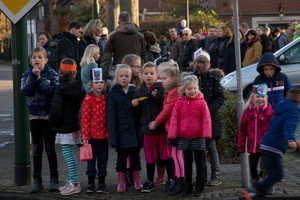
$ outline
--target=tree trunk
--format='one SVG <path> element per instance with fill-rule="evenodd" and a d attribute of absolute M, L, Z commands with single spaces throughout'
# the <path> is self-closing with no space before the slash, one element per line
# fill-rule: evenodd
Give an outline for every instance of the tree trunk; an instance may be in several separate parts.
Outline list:
<path fill-rule="evenodd" d="M 59 26 L 58 11 L 57 12 L 56 4 L 57 0 L 49 0 L 48 3 L 49 7 L 50 21 L 51 25 L 50 26 L 51 33 L 50 33 L 51 35 L 55 35 L 59 33 Z"/>
<path fill-rule="evenodd" d="M 106 24 L 109 31 L 110 32 L 114 30 L 118 24 L 118 18 L 120 11 L 120 4 L 119 0 L 106 0 L 105 4 L 106 6 Z"/>
<path fill-rule="evenodd" d="M 139 0 L 120 0 L 120 3 L 121 11 L 128 11 L 126 12 L 130 13 L 132 20 L 132 22 L 139 26 Z"/>

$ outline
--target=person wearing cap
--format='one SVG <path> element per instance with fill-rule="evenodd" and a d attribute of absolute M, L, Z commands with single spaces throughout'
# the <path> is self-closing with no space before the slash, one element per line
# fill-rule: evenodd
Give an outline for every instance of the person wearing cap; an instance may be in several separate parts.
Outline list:
<path fill-rule="evenodd" d="M 265 166 L 267 170 L 267 174 L 266 178 L 262 181 L 244 191 L 243 192 L 247 200 L 248 199 L 265 199 L 268 191 L 273 185 L 282 180 L 284 176 L 282 160 L 283 154 L 290 148 L 296 150 L 300 145 L 300 140 L 295 140 L 295 132 L 298 122 L 300 118 L 300 88 L 293 88 L 288 91 L 285 99 L 279 103 L 277 107 L 275 107 L 274 114 L 270 122 L 270 125 L 268 130 L 262 139 L 260 147 Z"/>
<path fill-rule="evenodd" d="M 249 99 L 246 104 L 246 108 L 244 110 L 241 120 L 239 129 L 238 142 L 238 147 L 237 151 L 240 153 L 245 153 L 246 149 L 249 154 L 249 160 L 251 180 L 251 185 L 255 185 L 259 180 L 259 176 L 257 168 L 261 155 L 260 144 L 261 140 L 269 127 L 269 123 L 273 115 L 273 111 L 270 104 L 268 102 L 267 91 L 268 89 L 267 84 L 263 83 L 259 85 L 253 86 L 252 93 Z M 246 140 L 247 142 L 247 149 L 246 146 Z"/>
<path fill-rule="evenodd" d="M 300 35 L 300 24 L 299 24 L 295 26 L 295 33 L 293 39 L 294 40 L 296 40 Z"/>
<path fill-rule="evenodd" d="M 70 181 L 64 186 L 59 188 L 61 195 L 70 195 L 80 193 L 81 189 L 78 178 L 77 169 L 76 158 L 74 150 L 74 146 L 81 143 L 80 129 L 81 129 L 79 117 L 79 112 L 84 95 L 85 93 L 81 81 L 75 78 L 77 74 L 77 65 L 75 60 L 68 58 L 66 58 L 61 61 L 60 65 L 59 74 L 59 80 L 60 84 L 56 87 L 53 98 L 52 105 L 50 112 L 50 124 L 54 132 L 57 133 L 56 143 L 61 144 L 62 148 L 62 153 L 66 161 L 69 171 L 69 175 Z"/>
<path fill-rule="evenodd" d="M 282 73 L 280 65 L 278 61 L 275 57 L 272 52 L 268 52 L 263 54 L 259 61 L 256 69 L 259 74 L 255 79 L 253 83 L 253 85 L 257 85 L 261 83 L 266 83 L 269 89 L 268 90 L 268 101 L 271 105 L 273 109 L 274 109 L 277 104 L 282 100 L 283 100 L 286 95 L 287 91 L 292 88 L 292 86 L 286 74 Z"/>
<path fill-rule="evenodd" d="M 218 153 L 216 149 L 216 141 L 222 137 L 221 124 L 219 116 L 218 111 L 223 104 L 225 99 L 222 87 L 221 87 L 218 76 L 208 69 L 211 67 L 210 61 L 210 57 L 208 53 L 200 48 L 194 54 L 194 63 L 193 61 L 194 75 L 198 76 L 199 82 L 199 88 L 202 93 L 207 104 L 210 112 L 212 125 L 212 140 L 206 140 L 206 146 L 208 153 L 209 158 L 211 165 L 211 177 L 210 181 L 208 181 L 207 185 L 212 186 L 216 186 L 222 183 L 219 176 L 220 170 Z"/>

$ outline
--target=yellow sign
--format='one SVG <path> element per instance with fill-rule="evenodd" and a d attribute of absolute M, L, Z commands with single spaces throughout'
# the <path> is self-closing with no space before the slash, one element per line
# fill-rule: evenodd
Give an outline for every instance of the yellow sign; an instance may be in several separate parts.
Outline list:
<path fill-rule="evenodd" d="M 27 14 L 40 0 L 0 0 L 0 10 L 15 24 Z"/>

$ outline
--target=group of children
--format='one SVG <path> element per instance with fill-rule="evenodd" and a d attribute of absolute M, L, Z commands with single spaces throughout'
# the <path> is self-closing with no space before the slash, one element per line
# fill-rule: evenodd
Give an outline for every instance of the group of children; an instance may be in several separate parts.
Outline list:
<path fill-rule="evenodd" d="M 207 146 L 211 146 L 213 152 L 215 148 L 215 141 L 211 141 L 213 134 L 212 118 L 219 117 L 215 114 L 220 106 L 208 102 L 208 98 L 216 93 L 221 105 L 224 100 L 222 89 L 218 84 L 213 84 L 210 79 L 213 75 L 208 73 L 210 66 L 210 58 L 209 54 L 200 49 L 195 52 L 193 65 L 195 73 L 182 75 L 175 63 L 163 63 L 158 66 L 151 62 L 145 63 L 141 68 L 141 59 L 137 56 L 132 54 L 125 56 L 121 64 L 117 65 L 113 82 L 107 91 L 107 82 L 102 79 L 102 70 L 93 64 L 99 59 L 99 48 L 93 45 L 87 47 L 81 62 L 82 66 L 81 80 L 76 79 L 76 64 L 74 60 L 66 58 L 61 61 L 59 75 L 47 65 L 46 51 L 39 47 L 33 50 L 30 59 L 30 68 L 23 74 L 21 91 L 28 99 L 29 114 L 33 148 L 34 182 L 31 192 L 36 193 L 43 189 L 41 169 L 43 146 L 44 141 L 49 163 L 50 173 L 50 191 L 60 191 L 62 195 L 72 195 L 80 192 L 81 188 L 78 180 L 76 158 L 74 152 L 74 146 L 81 143 L 85 144 L 89 143 L 92 147 L 93 159 L 88 161 L 86 174 L 88 179 L 87 193 L 98 192 L 102 193 L 106 190 L 105 179 L 107 172 L 106 168 L 108 157 L 108 144 L 116 149 L 117 155 L 116 170 L 118 174 L 118 183 L 117 192 L 124 192 L 126 173 L 129 167 L 133 175 L 134 188 L 143 192 L 150 192 L 158 185 L 164 184 L 164 188 L 170 195 L 191 194 L 200 195 L 203 191 L 206 180 L 206 158 L 205 154 Z M 297 148 L 300 142 L 295 140 L 293 133 L 300 115 L 299 108 L 300 94 L 299 89 L 293 89 L 287 92 L 291 87 L 287 77 L 280 72 L 280 67 L 273 55 L 265 53 L 262 57 L 257 69 L 261 74 L 254 82 L 255 86 L 247 107 L 243 115 L 240 127 L 238 152 L 245 152 L 246 136 L 250 158 L 250 167 L 252 179 L 256 180 L 251 188 L 244 193 L 249 198 L 261 195 L 262 199 L 269 188 L 282 178 L 281 158 L 281 154 L 287 149 L 287 142 L 291 148 Z M 59 188 L 58 183 L 57 161 L 54 143 L 62 144 L 62 152 L 68 166 L 70 179 L 65 186 Z M 267 172 L 266 180 L 258 183 L 257 163 L 262 154 Z M 140 181 L 141 162 L 139 154 L 142 147 L 144 148 L 147 176 L 147 181 L 142 185 Z M 192 164 L 194 159 L 196 164 L 196 182 L 194 191 L 192 181 Z M 204 91 L 211 84 L 217 87 L 211 92 L 203 95 L 199 90 Z M 214 181 L 218 181 L 218 159 L 215 165 Z M 285 108 L 293 113 L 292 117 L 283 117 Z M 274 104 L 280 104 L 280 111 L 275 111 L 272 119 Z M 154 183 L 155 164 L 157 168 L 158 177 Z M 98 187 L 94 187 L 96 175 L 98 179 Z M 286 93 L 288 97 L 282 103 L 277 100 L 283 100 Z M 165 182 L 165 168 L 169 179 Z M 279 170 L 272 170 L 276 166 Z"/>

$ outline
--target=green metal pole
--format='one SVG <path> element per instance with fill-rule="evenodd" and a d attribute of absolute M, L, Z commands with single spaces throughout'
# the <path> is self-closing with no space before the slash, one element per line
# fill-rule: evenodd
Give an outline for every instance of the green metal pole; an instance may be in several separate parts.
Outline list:
<path fill-rule="evenodd" d="M 15 152 L 14 181 L 15 185 L 20 186 L 25 185 L 29 185 L 31 182 L 31 176 L 30 153 L 30 135 L 29 128 L 28 113 L 25 96 L 22 95 L 20 91 L 22 73 L 24 73 L 28 67 L 28 53 L 27 30 L 27 18 L 25 17 L 16 24 L 12 24 L 12 56 L 13 78 L 14 105 L 14 124 Z"/>
<path fill-rule="evenodd" d="M 99 9 L 98 0 L 94 0 L 93 3 L 93 19 L 99 19 Z"/>

